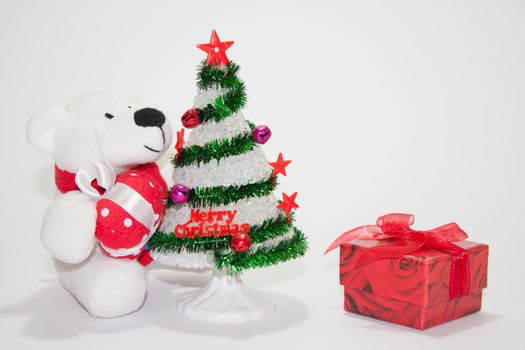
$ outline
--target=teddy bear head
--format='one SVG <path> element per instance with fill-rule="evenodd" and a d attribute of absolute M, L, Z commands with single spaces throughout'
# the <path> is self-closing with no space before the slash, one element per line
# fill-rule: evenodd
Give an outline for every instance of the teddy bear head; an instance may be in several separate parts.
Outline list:
<path fill-rule="evenodd" d="M 137 95 L 129 89 L 119 89 L 111 91 L 89 93 L 73 99 L 66 107 L 52 106 L 45 107 L 36 112 L 27 125 L 26 133 L 29 142 L 38 149 L 51 155 L 59 168 L 74 173 L 94 163 L 102 163 L 112 168 L 117 174 L 135 166 L 156 161 L 160 158 L 170 145 L 172 137 L 172 130 L 169 122 L 161 111 L 141 104 Z"/>

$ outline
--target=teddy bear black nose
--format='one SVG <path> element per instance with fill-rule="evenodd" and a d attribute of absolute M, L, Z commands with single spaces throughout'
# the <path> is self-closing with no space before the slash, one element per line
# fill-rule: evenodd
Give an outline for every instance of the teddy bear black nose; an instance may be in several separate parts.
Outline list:
<path fill-rule="evenodd" d="M 144 109 L 137 110 L 134 114 L 134 120 L 136 125 L 144 127 L 162 127 L 165 122 L 165 118 L 164 114 L 160 111 L 153 108 L 142 108 Z"/>

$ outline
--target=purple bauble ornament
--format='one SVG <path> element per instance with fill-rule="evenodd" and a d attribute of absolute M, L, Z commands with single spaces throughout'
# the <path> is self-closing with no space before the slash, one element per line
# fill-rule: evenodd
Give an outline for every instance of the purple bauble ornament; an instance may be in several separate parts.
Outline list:
<path fill-rule="evenodd" d="M 189 196 L 189 188 L 181 184 L 175 184 L 170 191 L 170 197 L 173 203 L 178 204 L 183 204 L 187 202 L 188 202 Z"/>
<path fill-rule="evenodd" d="M 253 129 L 252 134 L 254 141 L 259 144 L 265 144 L 270 138 L 272 134 L 270 128 L 264 125 L 260 125 L 258 126 L 257 126 Z"/>

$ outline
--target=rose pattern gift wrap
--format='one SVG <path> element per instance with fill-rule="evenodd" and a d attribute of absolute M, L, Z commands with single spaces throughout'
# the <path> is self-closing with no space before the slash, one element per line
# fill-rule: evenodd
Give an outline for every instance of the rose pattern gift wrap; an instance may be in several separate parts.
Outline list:
<path fill-rule="evenodd" d="M 363 226 L 345 233 L 332 244 L 327 251 L 340 247 L 340 283 L 344 286 L 345 296 L 344 307 L 346 311 L 376 318 L 419 329 L 425 329 L 481 310 L 482 290 L 487 284 L 488 245 L 463 240 L 468 236 L 455 224 L 449 224 L 427 231 L 416 231 L 409 228 L 415 217 L 407 214 L 389 214 L 378 219 L 377 225 Z"/>

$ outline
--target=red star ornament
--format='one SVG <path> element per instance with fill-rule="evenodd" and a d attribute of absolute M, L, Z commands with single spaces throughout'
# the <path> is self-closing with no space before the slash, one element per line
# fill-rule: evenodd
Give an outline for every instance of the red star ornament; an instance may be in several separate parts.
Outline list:
<path fill-rule="evenodd" d="M 235 43 L 232 41 L 227 41 L 221 42 L 215 30 L 212 30 L 212 32 L 209 44 L 198 44 L 197 48 L 207 53 L 207 57 L 206 62 L 207 65 L 214 65 L 218 66 L 222 64 L 229 64 L 229 60 L 226 55 L 226 50 Z"/>
<path fill-rule="evenodd" d="M 269 162 L 269 165 L 273 167 L 273 175 L 275 176 L 279 174 L 282 174 L 283 176 L 287 176 L 286 171 L 286 167 L 293 161 L 289 160 L 284 160 L 283 157 L 282 153 L 278 153 L 280 154 L 275 162 Z"/>
<path fill-rule="evenodd" d="M 282 193 L 283 200 L 277 206 L 278 209 L 282 209 L 284 211 L 286 215 L 290 214 L 291 210 L 299 208 L 299 206 L 295 201 L 296 198 L 298 193 L 294 192 L 291 196 L 286 195 L 288 194 Z"/>
<path fill-rule="evenodd" d="M 176 153 L 175 158 L 176 160 L 180 154 L 182 149 L 184 145 L 184 137 L 185 129 L 183 128 L 179 131 L 177 131 L 177 140 L 175 146 Z"/>

